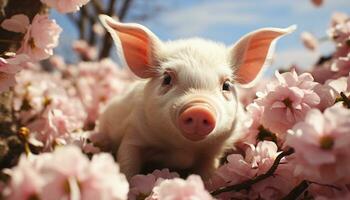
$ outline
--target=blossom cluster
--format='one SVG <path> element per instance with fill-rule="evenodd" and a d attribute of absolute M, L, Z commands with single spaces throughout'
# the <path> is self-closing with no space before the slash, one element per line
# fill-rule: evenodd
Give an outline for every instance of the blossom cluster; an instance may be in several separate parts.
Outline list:
<path fill-rule="evenodd" d="M 12 176 L 8 186 L 4 191 L 5 197 L 10 200 L 25 199 L 107 199 L 126 200 L 128 191 L 128 183 L 124 175 L 119 172 L 119 167 L 114 161 L 112 155 L 105 153 L 95 154 L 90 161 L 85 155 L 84 156 L 78 147 L 72 146 L 59 147 L 51 153 L 45 153 L 38 155 L 31 155 L 27 157 L 23 155 L 20 159 L 18 165 L 6 172 Z"/>
<path fill-rule="evenodd" d="M 18 33 L 22 35 L 22 40 L 19 49 L 15 52 L 8 52 L 3 56 L 0 57 L 0 71 L 1 75 L 0 80 L 0 92 L 6 91 L 16 83 L 15 74 L 23 68 L 24 68 L 28 62 L 35 62 L 49 58 L 53 54 L 53 50 L 58 44 L 59 36 L 62 31 L 61 27 L 57 24 L 55 20 L 49 19 L 49 14 L 43 14 L 37 13 L 31 21 L 28 16 L 24 14 L 16 14 L 7 19 L 3 20 L 0 26 L 3 29 L 13 33 Z M 65 13 L 78 11 L 80 7 L 88 3 L 90 0 L 73 0 L 75 1 L 67 0 L 42 0 L 41 2 L 48 6 L 57 9 L 60 13 Z"/>
<path fill-rule="evenodd" d="M 149 174 L 138 174 L 127 181 L 110 154 L 104 153 L 91 142 L 90 136 L 94 133 L 100 112 L 112 97 L 123 93 L 126 87 L 134 78 L 129 71 L 121 68 L 109 58 L 93 62 L 82 61 L 76 64 L 66 64 L 63 58 L 53 54 L 53 48 L 57 46 L 60 27 L 46 15 L 38 14 L 31 20 L 23 14 L 15 15 L 3 21 L 1 27 L 6 30 L 22 34 L 24 39 L 16 52 L 0 58 L 0 93 L 11 88 L 11 115 L 15 132 L 20 135 L 25 144 L 26 153 L 21 156 L 17 165 L 10 169 L 2 170 L 10 179 L 0 184 L 0 192 L 5 199 L 100 199 L 133 200 L 144 199 L 149 200 L 224 199 L 280 199 L 290 194 L 293 190 L 306 183 L 307 187 L 302 190 L 304 199 L 346 199 L 350 197 L 350 109 L 350 17 L 344 14 L 336 13 L 332 19 L 331 26 L 327 32 L 329 39 L 334 42 L 336 50 L 330 57 L 321 59 L 309 72 L 303 72 L 297 67 L 286 72 L 276 71 L 273 78 L 261 81 L 259 85 L 249 90 L 239 89 L 240 99 L 246 111 L 240 130 L 242 137 L 236 144 L 232 144 L 232 149 L 209 179 L 205 180 L 194 174 L 182 179 L 179 174 L 168 169 L 159 169 Z M 88 0 L 42 0 L 42 2 L 62 13 L 77 11 Z M 72 48 L 84 58 L 96 58 L 96 50 L 83 41 L 76 41 Z M 306 47 L 312 50 L 318 48 L 317 39 L 306 33 L 301 36 Z M 235 189 L 216 192 L 231 186 L 240 186 Z M 290 156 L 278 157 L 286 151 L 293 152 Z M 43 63 L 38 63 L 44 59 L 48 59 Z M 319 4 L 323 1 L 313 1 Z"/>

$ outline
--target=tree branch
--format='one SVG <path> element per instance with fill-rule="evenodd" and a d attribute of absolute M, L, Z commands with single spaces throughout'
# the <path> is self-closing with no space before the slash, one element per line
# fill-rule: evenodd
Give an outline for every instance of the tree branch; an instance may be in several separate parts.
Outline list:
<path fill-rule="evenodd" d="M 348 97 L 343 93 L 345 92 L 340 92 L 340 96 L 342 97 L 342 101 L 343 101 L 345 106 L 348 108 L 350 108 L 350 101 Z"/>
<path fill-rule="evenodd" d="M 99 56 L 99 59 L 101 59 L 109 56 L 109 53 L 112 46 L 112 39 L 109 33 L 107 32 L 106 31 L 104 38 L 102 47 L 101 52 Z M 110 15 L 114 14 L 114 8 L 116 1 L 114 0 L 110 0 L 110 3 L 108 8 L 107 15 L 112 16 Z"/>
<path fill-rule="evenodd" d="M 224 187 L 219 189 L 212 192 L 211 191 L 211 195 L 215 196 L 222 193 L 232 191 L 239 191 L 244 189 L 248 189 L 253 185 L 273 175 L 277 168 L 280 163 L 280 160 L 284 157 L 292 154 L 293 152 L 294 154 L 294 149 L 290 148 L 290 149 L 281 152 L 276 158 L 273 164 L 269 170 L 264 174 L 262 174 L 252 179 L 250 179 L 241 183 L 229 186 Z"/>
<path fill-rule="evenodd" d="M 282 200 L 293 200 L 298 199 L 299 196 L 305 192 L 305 191 L 308 187 L 310 183 L 308 181 L 304 180 L 300 183 L 300 184 L 296 186 L 293 190 L 289 192 L 290 193 L 281 199 Z"/>

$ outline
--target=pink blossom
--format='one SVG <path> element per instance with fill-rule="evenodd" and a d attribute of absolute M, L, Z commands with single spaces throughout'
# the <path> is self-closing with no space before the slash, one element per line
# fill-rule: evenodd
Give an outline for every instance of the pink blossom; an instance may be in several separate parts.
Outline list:
<path fill-rule="evenodd" d="M 151 194 L 152 190 L 156 183 L 158 184 L 162 181 L 168 179 L 172 179 L 180 176 L 175 172 L 171 172 L 167 169 L 163 169 L 161 170 L 156 170 L 149 174 L 145 175 L 136 175 L 131 178 L 130 183 L 130 189 L 128 197 L 129 200 L 135 200 L 140 198 L 149 196 Z"/>
<path fill-rule="evenodd" d="M 129 186 L 124 175 L 119 172 L 119 167 L 114 161 L 111 155 L 105 153 L 94 155 L 90 161 L 77 147 L 73 146 L 58 147 L 51 153 L 45 153 L 35 156 L 26 157 L 22 156 L 19 165 L 10 170 L 11 180 L 9 186 L 5 189 L 6 193 L 5 195 L 11 199 L 29 199 L 29 197 L 43 199 L 105 199 L 126 200 Z"/>
<path fill-rule="evenodd" d="M 322 5 L 323 4 L 323 0 L 311 0 L 311 1 L 313 4 L 314 5 L 318 7 Z"/>
<path fill-rule="evenodd" d="M 33 169 L 32 162 L 27 159 L 23 154 L 20 158 L 18 165 L 11 169 L 9 173 L 11 177 L 11 180 L 7 188 L 5 188 L 4 193 L 8 200 L 29 199 L 33 199 L 38 198 L 41 192 L 42 192 L 42 188 L 45 183 L 45 181 L 38 171 Z"/>
<path fill-rule="evenodd" d="M 270 141 L 262 141 L 255 146 L 250 144 L 245 153 L 245 157 L 239 154 L 232 154 L 227 157 L 228 163 L 219 168 L 208 184 L 210 191 L 228 185 L 238 184 L 244 181 L 265 173 L 269 170 L 279 153 L 276 144 Z M 282 159 L 281 163 L 275 172 L 275 176 L 269 178 L 255 185 L 247 192 L 243 193 L 232 192 L 224 194 L 225 200 L 242 194 L 246 198 L 255 199 L 259 196 L 265 199 L 278 199 L 286 195 L 293 186 L 297 184 L 297 182 L 292 175 L 291 171 L 292 169 L 286 159 Z"/>
<path fill-rule="evenodd" d="M 61 140 L 70 140 L 71 133 L 75 132 L 83 127 L 86 117 L 83 105 L 74 92 L 70 93 L 74 89 L 71 83 L 64 86 L 65 82 L 58 76 L 39 71 L 24 69 L 17 75 L 19 84 L 15 86 L 14 101 L 14 109 L 19 112 L 17 117 L 21 120 L 21 123 L 29 128 L 31 133 L 35 138 L 43 143 L 45 150 L 50 150 L 54 144 L 61 144 L 66 142 Z"/>
<path fill-rule="evenodd" d="M 239 101 L 244 105 L 242 106 L 246 106 L 253 102 L 253 100 L 257 98 L 256 92 L 261 92 L 265 87 L 267 83 L 272 81 L 266 78 L 258 82 L 260 83 L 253 86 L 254 87 L 245 88 L 241 87 L 237 87 L 237 91 L 239 99 Z"/>
<path fill-rule="evenodd" d="M 12 18 L 6 19 L 1 23 L 1 27 L 6 30 L 14 32 L 25 33 L 30 22 L 28 17 L 26 15 L 22 14 L 16 14 L 18 15 L 14 15 L 10 17 Z"/>
<path fill-rule="evenodd" d="M 288 132 L 286 144 L 294 148 L 295 150 L 295 161 L 296 169 L 295 173 L 311 180 L 321 183 L 330 183 L 348 181 L 350 177 L 345 175 L 350 174 L 349 152 L 348 147 L 350 143 L 350 138 L 348 132 L 350 125 L 349 119 L 350 115 L 350 111 L 342 106 L 340 102 L 331 107 L 326 109 L 323 114 L 319 110 L 315 109 L 310 110 L 305 118 L 305 120 L 294 125 L 293 129 Z"/>
<path fill-rule="evenodd" d="M 86 60 L 94 60 L 97 56 L 97 52 L 96 48 L 91 46 L 84 40 L 78 40 L 73 43 L 73 50 L 74 50 L 79 54 Z"/>
<path fill-rule="evenodd" d="M 0 57 L 0 93 L 4 91 L 7 91 L 8 89 L 16 84 L 15 74 L 19 71 L 20 71 L 22 67 L 21 64 L 26 61 L 28 60 L 28 56 L 21 54 L 7 59 Z"/>
<path fill-rule="evenodd" d="M 81 198 L 85 200 L 93 200 L 97 199 L 106 200 L 112 199 L 119 200 L 126 200 L 129 188 L 128 182 L 123 174 L 120 174 L 119 167 L 115 163 L 113 157 L 109 154 L 105 153 L 101 153 L 93 156 L 90 164 L 87 170 L 80 173 L 83 173 L 79 179 L 81 190 Z"/>
<path fill-rule="evenodd" d="M 264 111 L 262 115 L 262 123 L 264 127 L 275 133 L 284 135 L 287 129 L 291 128 L 295 123 L 301 121 L 307 113 L 307 111 L 316 106 L 320 103 L 320 97 L 312 90 L 317 84 L 313 79 L 311 75 L 307 73 L 304 73 L 298 76 L 295 71 L 285 73 L 281 74 L 276 71 L 275 75 L 278 81 L 268 84 L 265 93 L 260 93 L 259 97 L 256 101 L 258 105 L 264 107 Z"/>
<path fill-rule="evenodd" d="M 89 0 L 41 0 L 41 2 L 46 4 L 50 7 L 54 8 L 61 13 L 66 13 L 78 11 L 80 8 L 81 7 L 89 2 Z"/>
<path fill-rule="evenodd" d="M 243 133 L 241 137 L 235 145 L 235 146 L 240 148 L 245 149 L 245 148 L 247 144 L 251 144 L 256 145 L 258 142 L 266 140 L 275 142 L 278 146 L 282 146 L 283 142 L 284 142 L 284 138 L 278 137 L 281 135 L 278 135 L 271 131 L 262 124 L 262 117 L 264 113 L 264 107 L 259 105 L 255 102 L 250 104 L 246 107 L 247 112 L 247 116 L 245 116 L 245 120 L 243 120 L 242 125 L 243 127 L 241 131 Z"/>
<path fill-rule="evenodd" d="M 49 56 L 53 54 L 53 48 L 57 46 L 58 42 L 59 36 L 62 30 L 56 23 L 54 20 L 50 20 L 47 15 L 43 15 L 37 14 L 32 21 L 32 23 L 28 26 L 27 31 L 24 37 L 21 48 L 18 51 L 18 52 L 27 54 L 32 60 L 37 61 L 48 58 Z"/>
<path fill-rule="evenodd" d="M 131 82 L 132 78 L 129 72 L 125 70 L 120 69 L 112 60 L 108 59 L 104 59 L 99 62 L 82 62 L 78 64 L 78 70 L 74 76 L 76 76 L 76 80 L 77 94 L 83 104 L 88 116 L 86 124 L 90 126 L 94 124 L 101 110 L 106 103 L 114 96 L 119 94 L 124 91 L 125 87 L 129 83 Z"/>
<path fill-rule="evenodd" d="M 301 36 L 301 39 L 305 47 L 310 50 L 314 51 L 317 47 L 318 46 L 318 42 L 315 36 L 312 34 L 308 32 L 302 32 L 300 38 Z"/>
<path fill-rule="evenodd" d="M 334 27 L 338 25 L 339 24 L 343 24 L 347 21 L 349 20 L 349 16 L 345 13 L 340 12 L 337 12 L 333 13 L 333 14 L 331 18 L 331 27 Z"/>
<path fill-rule="evenodd" d="M 186 200 L 190 199 L 197 200 L 211 200 L 215 199 L 209 194 L 209 192 L 205 190 L 204 185 L 200 177 L 196 175 L 191 175 L 185 180 L 178 178 L 170 179 L 162 181 L 158 186 L 154 187 L 152 196 L 151 196 L 145 199 L 148 200 Z"/>

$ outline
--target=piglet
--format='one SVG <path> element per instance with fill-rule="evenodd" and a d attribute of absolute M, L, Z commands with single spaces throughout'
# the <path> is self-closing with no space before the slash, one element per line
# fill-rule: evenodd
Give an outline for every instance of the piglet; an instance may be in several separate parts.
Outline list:
<path fill-rule="evenodd" d="M 116 96 L 106 107 L 99 119 L 99 131 L 110 144 L 115 151 L 121 170 L 129 178 L 134 175 L 142 172 L 143 168 L 166 168 L 198 174 L 205 178 L 209 177 L 213 171 L 219 164 L 219 160 L 226 148 L 231 147 L 240 134 L 236 131 L 241 115 L 242 107 L 237 100 L 236 85 L 250 85 L 262 71 L 265 61 L 271 58 L 273 43 L 280 37 L 293 31 L 294 27 L 284 29 L 274 28 L 259 29 L 244 36 L 234 45 L 227 47 L 220 43 L 199 38 L 183 39 L 174 41 L 162 42 L 157 36 L 144 26 L 133 23 L 120 23 L 105 15 L 101 15 L 100 20 L 111 35 L 116 45 L 119 56 L 129 67 L 132 72 L 142 79 L 129 86 L 129 91 L 122 95 Z"/>

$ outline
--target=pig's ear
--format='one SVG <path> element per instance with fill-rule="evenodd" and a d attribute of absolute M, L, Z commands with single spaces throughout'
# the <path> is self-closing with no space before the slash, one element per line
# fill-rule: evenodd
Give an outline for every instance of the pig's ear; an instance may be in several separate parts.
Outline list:
<path fill-rule="evenodd" d="M 254 31 L 244 36 L 235 44 L 231 47 L 230 51 L 231 61 L 231 65 L 235 71 L 235 75 L 237 82 L 245 86 L 252 85 L 259 75 L 267 62 L 271 59 L 273 52 L 274 44 L 278 38 L 286 34 L 293 32 L 296 28 L 295 25 L 284 29 L 274 28 L 265 28 Z"/>
<path fill-rule="evenodd" d="M 151 68 L 157 65 L 156 52 L 154 52 L 161 46 L 161 42 L 150 30 L 143 26 L 139 24 L 131 23 L 124 23 L 118 22 L 112 18 L 106 15 L 98 15 L 101 22 L 111 35 L 114 41 L 117 48 L 118 56 L 125 61 L 133 73 L 142 78 L 148 78 L 154 76 L 156 70 Z"/>

